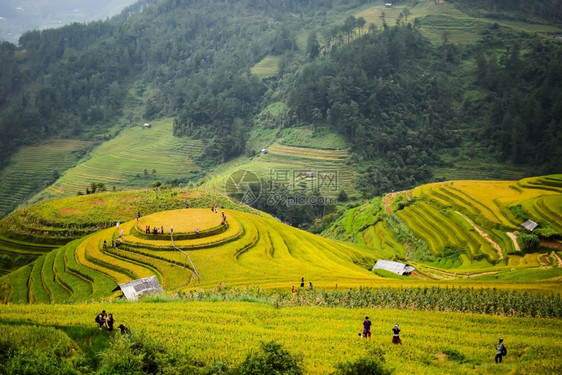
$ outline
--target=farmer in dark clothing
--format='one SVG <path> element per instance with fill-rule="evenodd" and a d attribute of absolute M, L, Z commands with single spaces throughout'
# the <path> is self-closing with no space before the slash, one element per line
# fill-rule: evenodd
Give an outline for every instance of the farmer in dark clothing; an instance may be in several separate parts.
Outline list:
<path fill-rule="evenodd" d="M 497 347 L 496 346 L 497 352 L 497 353 L 495 357 L 495 362 L 498 363 L 502 363 L 502 358 L 505 354 L 506 352 L 505 347 L 503 343 L 503 338 L 499 338 L 499 343 Z"/>
<path fill-rule="evenodd" d="M 402 344 L 402 342 L 399 336 L 400 331 L 401 331 L 398 324 L 397 324 L 393 327 L 392 332 L 393 330 L 393 336 L 392 343 L 397 344 Z"/>
<path fill-rule="evenodd" d="M 363 324 L 363 328 L 362 337 L 369 338 L 371 337 L 371 328 L 372 322 L 370 321 L 368 316 L 366 316 L 364 321 Z"/>
<path fill-rule="evenodd" d="M 112 314 L 110 313 L 107 317 L 105 321 L 105 325 L 108 331 L 112 331 L 113 330 L 113 326 L 115 321 Z"/>
<path fill-rule="evenodd" d="M 98 323 L 99 327 L 100 330 L 102 327 L 105 323 L 107 316 L 107 315 L 105 311 L 106 310 L 102 310 L 102 312 L 96 316 L 95 322 Z"/>

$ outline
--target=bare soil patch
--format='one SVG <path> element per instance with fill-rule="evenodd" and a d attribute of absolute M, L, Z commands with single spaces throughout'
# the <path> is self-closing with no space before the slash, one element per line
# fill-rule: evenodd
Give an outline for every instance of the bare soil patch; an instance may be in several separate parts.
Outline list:
<path fill-rule="evenodd" d="M 69 208 L 64 208 L 59 211 L 63 214 L 83 214 L 83 211 L 75 209 Z"/>

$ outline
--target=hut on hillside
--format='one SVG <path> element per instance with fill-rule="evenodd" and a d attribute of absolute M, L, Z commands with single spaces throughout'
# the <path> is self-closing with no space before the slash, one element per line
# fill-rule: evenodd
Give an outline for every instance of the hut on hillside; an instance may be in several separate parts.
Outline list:
<path fill-rule="evenodd" d="M 164 291 L 155 276 L 151 276 L 144 278 L 135 280 L 125 283 L 120 284 L 115 288 L 111 291 L 114 292 L 120 290 L 122 291 L 124 297 L 130 300 L 137 300 L 139 296 L 144 295 L 158 293 Z"/>
<path fill-rule="evenodd" d="M 389 271 L 395 273 L 399 275 L 409 275 L 416 269 L 408 264 L 392 261 L 386 260 L 378 260 L 372 270 L 379 269 Z"/>
<path fill-rule="evenodd" d="M 531 220 L 527 220 L 527 221 L 521 224 L 521 226 L 525 228 L 528 232 L 532 232 L 538 225 L 537 223 Z"/>

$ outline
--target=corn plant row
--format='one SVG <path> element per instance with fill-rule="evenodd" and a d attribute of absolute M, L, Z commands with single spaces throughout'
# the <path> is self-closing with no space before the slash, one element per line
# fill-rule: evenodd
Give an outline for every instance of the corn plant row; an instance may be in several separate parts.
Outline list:
<path fill-rule="evenodd" d="M 277 308 L 302 306 L 361 308 L 420 310 L 487 314 L 514 317 L 555 318 L 562 318 L 562 299 L 560 294 L 543 294 L 484 288 L 413 287 L 403 288 L 366 288 L 362 287 L 343 291 L 330 291 L 297 289 L 295 295 L 275 293 L 257 287 L 245 288 L 235 288 L 229 288 L 202 290 L 193 290 L 186 292 L 179 292 L 176 297 L 181 300 L 196 301 L 216 300 L 221 301 L 240 301 L 251 296 Z"/>

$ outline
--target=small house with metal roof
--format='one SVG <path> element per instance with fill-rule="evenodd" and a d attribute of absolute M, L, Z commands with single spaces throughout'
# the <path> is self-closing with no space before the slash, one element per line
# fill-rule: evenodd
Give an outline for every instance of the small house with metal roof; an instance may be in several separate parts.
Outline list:
<path fill-rule="evenodd" d="M 114 289 L 111 291 L 113 292 L 121 290 L 124 296 L 129 300 L 137 300 L 139 296 L 150 294 L 159 293 L 164 291 L 155 276 L 152 276 L 144 278 L 135 280 L 125 283 L 120 284 Z"/>
<path fill-rule="evenodd" d="M 527 220 L 527 221 L 520 225 L 523 227 L 529 232 L 532 232 L 538 225 L 537 223 L 531 220 Z"/>
<path fill-rule="evenodd" d="M 408 264 L 392 261 L 379 259 L 376 263 L 372 270 L 379 269 L 389 271 L 395 273 L 399 275 L 409 275 L 416 269 Z"/>

